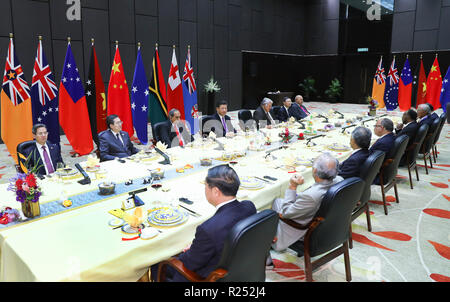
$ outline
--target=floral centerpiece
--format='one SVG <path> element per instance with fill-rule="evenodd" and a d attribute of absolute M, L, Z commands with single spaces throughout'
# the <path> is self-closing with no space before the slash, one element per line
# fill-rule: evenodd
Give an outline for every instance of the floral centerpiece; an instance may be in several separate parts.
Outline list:
<path fill-rule="evenodd" d="M 0 210 L 0 224 L 6 225 L 7 224 L 16 221 L 20 219 L 20 214 L 18 210 L 10 208 L 11 207 L 5 207 Z"/>
<path fill-rule="evenodd" d="M 369 106 L 369 115 L 371 116 L 375 116 L 376 114 L 376 109 L 378 105 L 378 102 L 374 99 L 372 97 L 368 97 L 367 99 Z"/>
<path fill-rule="evenodd" d="M 304 140 L 304 135 L 301 131 L 301 133 L 299 133 L 298 138 L 298 140 Z"/>
<path fill-rule="evenodd" d="M 288 128 L 286 127 L 284 132 L 279 133 L 279 137 L 283 138 L 282 139 L 283 144 L 284 143 L 288 143 L 293 136 L 294 135 L 291 135 Z"/>

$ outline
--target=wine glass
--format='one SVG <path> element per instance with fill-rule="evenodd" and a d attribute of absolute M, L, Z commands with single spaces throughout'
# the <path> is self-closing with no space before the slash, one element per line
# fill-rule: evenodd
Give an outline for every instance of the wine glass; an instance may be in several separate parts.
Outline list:
<path fill-rule="evenodd" d="M 63 170 L 65 167 L 64 163 L 60 162 L 58 162 L 57 165 L 57 169 L 56 169 L 58 173 L 59 171 L 59 173 L 63 172 Z"/>

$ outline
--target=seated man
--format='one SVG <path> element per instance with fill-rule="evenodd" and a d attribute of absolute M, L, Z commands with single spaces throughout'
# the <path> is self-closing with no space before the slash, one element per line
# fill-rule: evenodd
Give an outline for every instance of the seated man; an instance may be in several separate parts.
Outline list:
<path fill-rule="evenodd" d="M 385 152 L 385 159 L 391 158 L 391 153 L 394 143 L 395 136 L 392 132 L 394 127 L 393 128 L 393 123 L 390 119 L 386 118 L 381 118 L 383 119 L 378 120 L 374 126 L 374 132 L 379 138 L 369 149 L 370 153 L 376 150 L 380 150 Z"/>
<path fill-rule="evenodd" d="M 256 208 L 252 202 L 247 200 L 240 202 L 236 200 L 236 195 L 240 185 L 240 181 L 236 171 L 227 165 L 223 164 L 209 169 L 205 182 L 205 193 L 207 201 L 216 208 L 215 214 L 210 218 L 197 227 L 195 237 L 191 245 L 180 254 L 178 258 L 184 265 L 188 269 L 205 278 L 215 269 L 220 260 L 224 244 L 230 230 L 237 222 L 256 213 Z M 187 281 L 183 276 L 170 267 L 167 267 L 166 276 L 166 281 L 176 281 L 178 282 Z M 151 279 L 156 281 L 159 263 L 151 266 Z"/>
<path fill-rule="evenodd" d="M 206 123 L 211 123 L 210 129 L 215 133 L 217 137 L 229 136 L 233 136 L 236 132 L 231 122 L 231 118 L 227 114 L 227 109 L 228 103 L 224 100 L 217 102 L 216 109 L 216 114 L 212 115 L 212 119 Z"/>
<path fill-rule="evenodd" d="M 278 112 L 277 118 L 280 122 L 284 122 L 288 121 L 291 116 L 293 116 L 292 111 L 292 102 L 290 98 L 286 97 L 285 97 L 283 101 L 283 105 Z"/>
<path fill-rule="evenodd" d="M 350 144 L 353 150 L 351 156 L 344 161 L 339 165 L 339 171 L 338 175 L 342 176 L 344 179 L 352 177 L 360 177 L 360 169 L 370 154 L 368 149 L 370 145 L 372 133 L 368 128 L 360 126 L 354 129 L 351 135 Z"/>
<path fill-rule="evenodd" d="M 50 174 L 56 171 L 58 162 L 64 163 L 62 159 L 60 147 L 58 144 L 54 144 L 48 141 L 48 133 L 47 128 L 45 124 L 35 124 L 32 128 L 32 134 L 36 144 L 32 145 L 23 152 L 25 157 L 30 158 L 29 160 L 27 169 L 30 170 L 35 166 L 39 167 L 36 172 L 41 175 L 45 175 Z"/>
<path fill-rule="evenodd" d="M 426 104 L 420 104 L 417 109 L 417 113 L 418 121 L 417 121 L 419 129 L 423 124 L 428 124 L 430 127 L 433 121 L 433 120 L 431 117 L 430 111 L 430 107 Z"/>
<path fill-rule="evenodd" d="M 100 155 L 100 160 L 103 161 L 126 157 L 137 153 L 139 150 L 135 148 L 129 137 L 128 133 L 122 130 L 122 125 L 123 123 L 120 119 L 118 115 L 113 114 L 106 117 L 106 121 L 108 129 L 99 133 Z"/>
<path fill-rule="evenodd" d="M 404 134 L 408 135 L 409 139 L 408 143 L 407 148 L 411 145 L 413 144 L 418 129 L 418 125 L 416 121 L 417 117 L 417 112 L 413 109 L 409 109 L 409 110 L 404 112 L 402 116 L 402 123 L 397 125 L 395 132 L 396 136 L 400 136 L 400 135 Z"/>
<path fill-rule="evenodd" d="M 271 129 L 274 124 L 275 126 L 276 122 L 273 117 L 273 113 L 272 108 L 273 101 L 272 100 L 268 98 L 264 98 L 262 101 L 260 106 L 254 111 L 253 115 L 253 119 L 256 121 L 257 129 L 267 127 L 265 128 Z"/>
<path fill-rule="evenodd" d="M 430 109 L 430 116 L 432 120 L 437 119 L 435 118 L 439 118 L 439 116 L 435 111 L 434 113 L 434 108 L 430 103 L 426 103 L 426 104 Z"/>
<path fill-rule="evenodd" d="M 310 113 L 303 104 L 303 98 L 301 95 L 297 95 L 294 100 L 296 101 L 292 104 L 292 115 L 298 120 L 302 119 L 308 116 Z"/>
<path fill-rule="evenodd" d="M 284 198 L 277 198 L 273 204 L 272 209 L 279 213 L 284 218 L 291 219 L 300 224 L 307 224 L 313 219 L 320 206 L 323 197 L 329 188 L 333 185 L 343 180 L 343 177 L 337 175 L 338 169 L 338 162 L 333 156 L 328 153 L 323 153 L 315 159 L 312 170 L 315 183 L 310 187 L 297 195 L 297 187 L 305 182 L 301 175 L 295 175 L 290 179 L 289 188 L 286 190 Z M 277 240 L 272 244 L 272 248 L 277 251 L 282 251 L 299 240 L 302 240 L 307 230 L 299 230 L 292 227 L 281 221 L 278 225 L 276 236 Z"/>
<path fill-rule="evenodd" d="M 161 142 L 167 145 L 169 148 L 179 146 L 183 147 L 189 142 L 193 141 L 193 137 L 187 124 L 183 121 L 181 121 L 181 112 L 177 109 L 174 108 L 169 111 L 169 120 L 165 121 L 161 129 Z"/>

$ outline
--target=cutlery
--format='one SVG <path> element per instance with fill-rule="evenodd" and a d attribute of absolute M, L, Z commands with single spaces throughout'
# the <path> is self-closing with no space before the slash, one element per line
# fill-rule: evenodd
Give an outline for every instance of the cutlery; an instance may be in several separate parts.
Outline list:
<path fill-rule="evenodd" d="M 259 177 L 255 176 L 256 179 L 263 181 L 269 184 L 273 184 L 273 182 L 267 180 Z"/>
<path fill-rule="evenodd" d="M 265 175 L 267 176 L 263 176 L 263 178 L 268 179 L 274 181 L 275 181 L 278 179 L 270 176 Z"/>
<path fill-rule="evenodd" d="M 188 211 L 192 216 L 196 217 L 200 217 L 201 215 L 192 210 L 188 209 L 189 208 L 182 206 L 184 205 L 179 204 L 179 206 Z"/>

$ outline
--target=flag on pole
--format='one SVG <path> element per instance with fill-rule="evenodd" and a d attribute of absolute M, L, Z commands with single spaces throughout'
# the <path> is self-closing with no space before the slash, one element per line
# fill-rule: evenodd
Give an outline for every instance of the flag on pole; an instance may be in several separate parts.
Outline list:
<path fill-rule="evenodd" d="M 106 121 L 107 113 L 107 108 L 104 82 L 103 81 L 99 66 L 93 39 L 92 40 L 91 53 L 88 78 L 86 82 L 85 88 L 87 105 L 88 109 L 92 135 L 93 138 L 98 148 L 99 144 L 98 132 L 99 133 L 107 129 Z"/>
<path fill-rule="evenodd" d="M 131 106 L 128 88 L 123 68 L 117 41 L 116 42 L 116 51 L 111 72 L 109 84 L 108 88 L 108 92 L 107 115 L 115 114 L 118 115 L 122 122 L 122 130 L 127 132 L 131 138 L 134 134 L 133 124 L 132 119 Z"/>
<path fill-rule="evenodd" d="M 395 65 L 395 57 L 394 55 L 387 77 L 384 97 L 384 101 L 387 111 L 391 111 L 397 108 L 398 106 L 398 96 L 399 78 L 397 69 Z"/>
<path fill-rule="evenodd" d="M 173 46 L 173 52 L 171 64 L 168 81 L 167 92 L 167 107 L 169 111 L 174 108 L 179 109 L 181 116 L 181 120 L 185 120 L 184 104 L 183 99 L 182 83 L 176 57 L 175 46 Z"/>
<path fill-rule="evenodd" d="M 380 59 L 374 78 L 373 82 L 372 95 L 372 99 L 376 100 L 378 104 L 377 108 L 385 108 L 384 99 L 385 83 L 386 77 L 384 73 L 384 69 L 382 65 L 382 57 L 381 55 Z"/>
<path fill-rule="evenodd" d="M 89 154 L 93 149 L 93 143 L 89 117 L 84 89 L 82 83 L 76 63 L 71 48 L 70 39 L 69 39 L 59 90 L 59 115 L 60 123 L 68 140 L 75 152 L 81 155 Z"/>
<path fill-rule="evenodd" d="M 399 107 L 401 111 L 406 111 L 410 109 L 411 105 L 412 85 L 413 79 L 409 61 L 407 56 L 402 72 L 401 73 L 399 84 L 398 101 Z"/>
<path fill-rule="evenodd" d="M 197 91 L 193 68 L 191 64 L 190 46 L 188 46 L 188 51 L 186 61 L 184 68 L 183 80 L 182 82 L 183 92 L 184 106 L 185 120 L 189 123 L 191 131 L 191 135 L 198 131 L 198 116 Z"/>
<path fill-rule="evenodd" d="M 12 34 L 10 34 L 10 40 L 7 54 L 1 94 L 1 137 L 16 164 L 18 163 L 16 149 L 18 144 L 24 141 L 33 140 L 32 131 L 32 109 L 30 95 L 30 90 L 24 76 L 23 70 L 17 56 L 16 57 Z"/>
<path fill-rule="evenodd" d="M 440 98 L 440 104 L 444 112 L 446 112 L 446 108 L 448 103 L 450 103 L 450 67 L 449 67 L 443 81 Z"/>
<path fill-rule="evenodd" d="M 139 43 L 138 49 L 137 58 L 134 75 L 132 86 L 131 99 L 132 104 L 131 104 L 133 120 L 133 124 L 137 134 L 137 136 L 141 143 L 145 145 L 148 143 L 148 133 L 147 129 L 148 119 L 148 107 L 149 89 L 148 82 L 146 76 L 143 62 Z"/>
<path fill-rule="evenodd" d="M 159 57 L 158 48 L 156 44 L 155 52 L 152 65 L 152 77 L 150 83 L 149 90 L 150 88 L 149 106 L 150 108 L 148 117 L 152 125 L 155 125 L 156 123 L 164 121 L 168 119 L 168 113 L 166 101 L 166 89 L 165 85 Z"/>
<path fill-rule="evenodd" d="M 440 69 L 439 67 L 437 55 L 436 56 L 427 79 L 427 85 L 426 102 L 431 104 L 434 108 L 435 110 L 439 108 L 441 104 L 440 105 L 439 101 L 442 85 L 442 79 Z"/>
<path fill-rule="evenodd" d="M 425 97 L 426 99 L 426 76 L 424 66 L 423 67 L 422 54 L 420 58 L 420 63 L 419 63 L 417 68 L 416 69 L 416 75 L 414 76 L 413 87 L 413 92 L 412 94 L 414 99 L 413 100 L 412 104 L 415 108 L 419 107 L 417 106 L 426 102 Z"/>
<path fill-rule="evenodd" d="M 58 89 L 51 71 L 42 46 L 42 38 L 40 35 L 39 39 L 32 80 L 31 89 L 31 98 L 33 118 L 33 124 L 41 123 L 46 125 L 48 133 L 48 140 L 56 144 L 60 143 L 58 103 L 58 97 L 57 99 Z"/>

